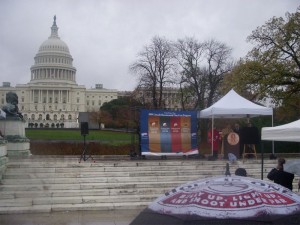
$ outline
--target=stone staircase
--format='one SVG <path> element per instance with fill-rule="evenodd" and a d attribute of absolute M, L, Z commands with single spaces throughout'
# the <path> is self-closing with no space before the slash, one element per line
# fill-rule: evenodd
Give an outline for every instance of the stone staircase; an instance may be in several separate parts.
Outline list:
<path fill-rule="evenodd" d="M 127 157 L 101 158 L 94 158 L 95 162 L 90 160 L 78 162 L 78 158 L 72 157 L 41 157 L 32 156 L 25 158 L 20 158 L 10 159 L 0 185 L 0 214 L 25 213 L 34 213 L 60 211 L 89 210 L 141 209 L 145 207 L 156 198 L 165 192 L 176 186 L 201 178 L 224 174 L 227 161 L 223 160 L 211 161 L 196 159 L 181 159 L 176 158 L 164 160 L 159 159 L 131 160 Z M 261 169 L 260 160 L 249 160 L 244 162 L 240 161 L 230 166 L 231 173 L 234 174 L 235 169 L 239 167 L 245 168 L 250 177 L 261 178 Z M 265 160 L 264 178 L 277 161 Z M 297 190 L 296 188 L 299 177 L 296 177 L 294 181 L 294 189 Z"/>

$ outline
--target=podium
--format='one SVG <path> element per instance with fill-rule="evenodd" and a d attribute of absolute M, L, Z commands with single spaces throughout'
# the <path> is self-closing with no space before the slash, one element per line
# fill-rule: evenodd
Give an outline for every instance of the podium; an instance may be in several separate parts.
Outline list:
<path fill-rule="evenodd" d="M 228 153 L 231 153 L 234 154 L 238 159 L 240 155 L 240 138 L 238 134 L 234 132 L 230 132 L 230 133 L 224 136 L 224 158 L 228 158 Z"/>

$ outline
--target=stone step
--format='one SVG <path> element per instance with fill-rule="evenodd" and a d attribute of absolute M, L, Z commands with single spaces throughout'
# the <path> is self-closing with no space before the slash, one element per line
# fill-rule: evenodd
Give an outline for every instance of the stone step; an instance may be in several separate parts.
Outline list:
<path fill-rule="evenodd" d="M 23 165 L 35 163 L 38 164 L 49 164 L 49 165 L 53 164 L 65 166 L 69 164 L 75 164 L 83 166 L 90 165 L 98 165 L 96 164 L 103 165 L 120 165 L 127 166 L 129 162 L 130 163 L 133 163 L 141 165 L 153 164 L 160 165 L 172 165 L 177 164 L 185 165 L 193 163 L 212 164 L 216 164 L 221 163 L 225 161 L 229 161 L 227 159 L 215 160 L 209 161 L 211 160 L 203 159 L 189 159 L 183 160 L 185 159 L 179 160 L 143 160 L 111 160 L 89 161 L 91 160 L 83 161 L 79 162 L 78 159 L 66 159 L 60 158 L 62 159 L 53 160 L 50 155 L 50 157 L 42 159 L 38 159 L 28 158 L 29 159 L 21 158 L 10 158 L 9 162 L 16 164 Z M 244 160 L 245 163 L 254 163 L 256 164 L 262 161 L 259 159 L 250 159 L 248 160 Z M 265 163 L 271 163 L 276 164 L 276 160 L 263 159 Z M 236 160 L 241 162 L 244 161 L 240 159 Z"/>
<path fill-rule="evenodd" d="M 30 184 L 76 184 L 99 183 L 113 183 L 140 182 L 146 182 L 169 181 L 174 181 L 172 180 L 185 181 L 199 179 L 199 175 L 197 174 L 195 175 L 189 175 L 167 176 L 154 176 L 128 177 L 96 177 L 88 178 L 84 177 L 78 178 L 55 178 L 35 179 L 37 178 L 29 179 L 5 179 L 1 181 L 2 184 L 6 185 L 12 185 L 17 184 L 21 185 Z M 209 175 L 211 174 L 207 174 L 205 175 Z M 217 174 L 220 175 L 222 174 Z"/>
<path fill-rule="evenodd" d="M 225 165 L 216 167 L 218 166 L 212 168 L 204 166 L 196 166 L 174 167 L 139 167 L 125 168 L 127 169 L 121 168 L 86 168 L 82 169 L 74 168 L 24 168 L 14 169 L 10 168 L 6 169 L 5 174 L 9 175 L 12 174 L 42 174 L 40 173 L 49 174 L 80 174 L 82 173 L 87 174 L 98 173 L 103 176 L 110 175 L 114 176 L 121 172 L 125 176 L 131 174 L 135 174 L 139 175 L 139 173 L 144 173 L 148 175 L 153 174 L 161 174 L 165 172 L 181 174 L 190 173 L 200 172 L 213 171 L 225 171 Z M 262 169 L 258 166 L 252 167 L 252 165 L 231 165 L 229 171 L 234 172 L 236 168 L 241 167 L 245 168 L 248 170 L 252 170 L 256 171 Z M 268 171 L 275 166 L 271 165 L 264 165 L 264 170 Z"/>
<path fill-rule="evenodd" d="M 43 168 L 39 169 L 33 168 L 21 169 L 15 170 L 17 169 L 7 169 L 6 172 L 8 174 L 30 174 L 35 173 L 33 174 L 46 173 L 77 173 L 93 173 L 95 172 L 108 174 L 106 173 L 122 173 L 125 175 L 130 173 L 131 175 L 134 171 L 136 173 L 140 172 L 147 173 L 157 173 L 165 171 L 179 172 L 184 173 L 190 171 L 197 171 L 206 170 L 215 171 L 219 170 L 221 171 L 225 171 L 225 166 L 217 168 L 194 167 L 190 167 L 180 168 L 181 167 L 173 168 L 162 168 L 158 169 L 157 167 L 155 168 L 149 168 L 144 170 L 144 168 L 136 168 L 138 167 L 128 170 L 123 170 L 125 169 L 120 170 L 96 169 L 82 169 L 78 170 L 70 168 L 61 169 Z"/>
<path fill-rule="evenodd" d="M 163 179 L 175 179 L 185 177 L 189 179 L 197 179 L 198 177 L 209 176 L 216 176 L 224 174 L 225 170 L 205 170 L 201 170 L 181 171 L 171 171 L 149 172 L 138 172 L 128 173 L 124 172 L 116 173 L 100 173 L 96 172 L 80 173 L 39 173 L 29 174 L 15 173 L 11 172 L 3 176 L 5 179 L 2 180 L 2 184 L 11 184 L 18 183 L 23 184 L 30 183 L 37 184 L 60 183 L 77 183 L 100 182 L 105 182 L 103 183 L 112 182 L 139 181 L 147 180 L 148 181 L 157 181 Z M 257 177 L 261 175 L 261 169 L 247 169 L 249 176 Z M 268 173 L 269 169 L 265 169 L 264 174 Z M 234 174 L 234 170 L 230 173 Z"/>
<path fill-rule="evenodd" d="M 224 174 L 227 161 L 223 160 L 212 161 L 183 159 L 165 160 L 100 160 L 96 163 L 85 161 L 78 164 L 78 158 L 66 157 L 29 157 L 24 159 L 16 158 L 10 160 L 7 165 L 7 168 L 0 185 L 0 214 L 15 213 L 32 213 L 57 211 L 94 210 L 131 209 L 141 209 L 145 207 L 157 197 L 177 186 L 195 180 L 218 175 Z M 230 164 L 230 170 L 233 175 L 236 168 L 241 167 L 245 168 L 251 177 L 260 178 L 261 174 L 260 160 L 247 160 L 243 162 L 239 160 L 234 164 Z M 277 161 L 268 160 L 267 159 L 264 163 L 264 178 Z M 297 182 L 295 178 L 294 188 Z"/>
<path fill-rule="evenodd" d="M 36 173 L 31 173 L 23 171 L 15 171 L 17 172 L 12 171 L 6 172 L 3 177 L 6 179 L 41 179 L 45 178 L 50 179 L 73 178 L 100 178 L 117 177 L 115 178 L 122 177 L 132 178 L 137 177 L 154 177 L 161 176 L 159 177 L 170 176 L 183 176 L 204 174 L 207 175 L 220 175 L 224 173 L 225 169 L 216 170 L 212 170 L 204 168 L 205 169 L 195 170 L 171 171 L 166 170 L 164 171 L 142 171 L 124 172 L 126 171 L 120 172 L 80 172 L 58 173 L 42 173 L 44 172 Z M 254 172 L 254 170 L 251 171 Z"/>
<path fill-rule="evenodd" d="M 226 168 L 226 164 L 222 163 L 224 164 L 218 165 L 219 164 L 213 165 L 204 165 L 174 166 L 158 166 L 152 165 L 146 166 L 140 167 L 142 166 L 134 166 L 123 168 L 125 167 L 73 167 L 65 168 L 57 167 L 59 168 L 51 167 L 39 167 L 41 168 L 33 167 L 24 167 L 19 168 L 13 167 L 9 167 L 6 169 L 6 173 L 30 173 L 28 172 L 35 173 L 71 173 L 76 172 L 78 173 L 83 172 L 87 173 L 91 172 L 106 173 L 116 173 L 121 172 L 125 173 L 140 172 L 142 171 L 147 172 L 173 171 L 178 172 L 188 170 L 222 170 Z M 230 164 L 230 170 L 240 167 L 251 169 L 251 168 L 256 169 L 260 169 L 260 164 L 246 164 L 239 163 L 235 164 Z M 272 164 L 264 164 L 264 168 L 272 168 L 275 166 Z"/>
<path fill-rule="evenodd" d="M 104 203 L 84 204 L 71 204 L 57 205 L 53 205 L 52 207 L 52 211 L 66 211 L 66 209 L 69 211 L 88 210 L 123 210 L 128 209 L 126 210 L 133 209 L 142 209 L 148 206 L 151 202 L 152 201 L 147 201 L 143 202 L 132 202 L 128 203 L 124 202 L 114 203 Z"/>
<path fill-rule="evenodd" d="M 53 184 L 88 183 L 102 183 L 129 182 L 153 181 L 168 180 L 188 180 L 201 178 L 205 177 L 223 175 L 225 171 L 211 171 L 202 170 L 194 172 L 180 172 L 176 173 L 174 172 L 170 172 L 155 174 L 150 174 L 144 173 L 128 175 L 116 174 L 115 176 L 103 175 L 95 173 L 91 174 L 62 174 L 58 175 L 56 174 L 52 174 L 48 176 L 45 174 L 31 174 L 23 175 L 19 174 L 15 175 L 5 175 L 3 180 L 0 182 L 3 184 L 48 184 L 53 183 Z M 252 170 L 248 169 L 247 171 L 250 177 L 261 177 L 261 170 Z M 268 172 L 264 172 L 265 177 Z"/>
<path fill-rule="evenodd" d="M 127 171 L 131 171 L 137 168 L 144 169 L 145 171 L 154 170 L 154 171 L 159 169 L 162 170 L 167 170 L 172 169 L 176 170 L 183 169 L 195 168 L 193 169 L 208 168 L 206 169 L 222 168 L 226 167 L 226 163 L 221 163 L 223 164 L 207 165 L 200 164 L 180 165 L 154 165 L 150 164 L 148 165 L 138 166 L 133 164 L 126 166 L 128 167 L 118 166 L 106 166 L 108 165 L 102 166 L 93 166 L 79 167 L 75 166 L 63 167 L 58 167 L 52 166 L 54 167 L 41 166 L 37 167 L 33 166 L 32 167 L 28 166 L 25 167 L 13 166 L 11 164 L 7 164 L 7 169 L 8 171 L 13 170 L 22 170 L 26 171 L 35 172 L 40 170 L 43 171 L 47 171 L 47 169 L 50 171 L 63 172 L 67 172 L 72 170 L 75 171 L 86 171 L 84 172 L 93 171 L 104 171 L 102 172 L 109 171 L 116 172 L 123 171 L 125 168 Z"/>
<path fill-rule="evenodd" d="M 152 194 L 156 194 L 157 196 L 162 194 L 170 190 L 173 186 L 169 187 L 163 187 L 165 188 L 159 187 L 146 188 L 130 189 L 101 189 L 93 190 L 95 189 L 75 190 L 51 190 L 45 191 L 47 190 L 39 191 L 10 191 L 0 192 L 0 199 L 10 199 L 23 198 L 46 197 L 63 197 L 86 196 L 116 196 L 129 195 Z"/>
<path fill-rule="evenodd" d="M 126 203 L 133 202 L 146 202 L 144 201 L 151 202 L 158 197 L 156 194 L 143 194 L 139 195 L 134 194 L 134 195 L 111 196 L 77 196 L 65 197 L 61 196 L 55 197 L 43 197 L 25 198 L 7 199 L 3 199 L 0 203 L 0 208 L 5 207 L 16 207 L 23 206 L 42 205 L 73 204 L 77 204 L 100 203 L 109 203 L 128 202 Z"/>
<path fill-rule="evenodd" d="M 16 214 L 39 213 L 50 213 L 52 210 L 51 205 L 37 205 L 33 206 L 17 207 L 10 207 L 0 208 L 0 214 Z"/>
<path fill-rule="evenodd" d="M 48 205 L 39 205 L 24 207 L 12 207 L 0 208 L 0 214 L 5 214 L 36 213 L 46 213 L 62 211 L 84 211 L 88 210 L 109 211 L 115 210 L 136 209 L 134 210 L 142 209 L 148 206 L 150 202 L 131 202 L 129 203 L 98 203 L 76 204 L 70 204 Z"/>
<path fill-rule="evenodd" d="M 50 182 L 57 183 L 63 183 L 102 182 L 118 182 L 124 180 L 138 181 L 147 180 L 151 180 L 164 179 L 164 177 L 191 177 L 216 176 L 224 174 L 225 170 L 212 170 L 202 169 L 200 170 L 166 171 L 149 171 L 123 172 L 91 172 L 83 173 L 85 172 L 61 173 L 33 173 L 17 172 L 15 173 L 11 171 L 7 173 L 3 176 L 2 184 L 13 184 L 14 182 L 25 183 L 31 182 L 34 183 L 46 184 Z M 261 174 L 261 168 L 246 168 L 247 172 L 249 176 L 256 177 L 260 178 Z M 271 166 L 270 168 L 264 168 L 264 177 L 271 170 Z M 234 174 L 236 168 L 231 168 L 231 173 Z"/>
<path fill-rule="evenodd" d="M 112 167 L 114 166 L 106 166 L 108 165 L 100 166 L 94 166 L 78 167 L 74 166 L 64 167 L 45 167 L 47 166 L 41 167 L 28 167 L 30 166 L 23 167 L 13 166 L 12 168 L 11 164 L 7 164 L 7 169 L 8 171 L 12 170 L 16 171 L 19 170 L 30 171 L 28 170 L 40 171 L 38 170 L 46 171 L 46 169 L 49 169 L 49 171 L 58 171 L 67 172 L 71 170 L 78 171 L 83 171 L 87 172 L 92 171 L 97 171 L 108 172 L 106 171 L 116 172 L 125 171 L 123 170 L 130 171 L 134 170 L 137 168 L 145 170 L 145 171 L 158 170 L 158 168 L 161 170 L 168 170 L 172 169 L 177 170 L 181 168 L 182 169 L 186 169 L 193 168 L 197 169 L 202 168 L 212 169 L 217 168 L 222 168 L 226 167 L 226 163 L 221 163 L 223 164 L 207 165 L 198 164 L 182 165 L 150 165 L 152 164 L 142 166 L 138 166 L 134 164 L 130 164 L 132 165 L 126 167 L 118 166 Z"/>
<path fill-rule="evenodd" d="M 57 184 L 52 183 L 46 184 L 21 184 L 23 185 L 17 184 L 5 184 L 0 186 L 0 199 L 13 194 L 10 192 L 33 192 L 38 193 L 43 191 L 49 195 L 49 191 L 51 193 L 56 190 L 64 191 L 68 190 L 77 191 L 83 191 L 91 189 L 91 190 L 95 191 L 95 190 L 103 192 L 103 190 L 118 190 L 119 194 L 121 188 L 124 193 L 130 193 L 137 189 L 142 188 L 155 188 L 159 187 L 162 189 L 166 188 L 170 188 L 178 186 L 189 181 L 205 178 L 210 176 L 199 175 L 196 179 L 190 178 L 185 180 L 173 179 L 161 181 L 149 182 L 150 181 L 145 182 L 141 182 L 111 183 L 94 183 L 96 182 L 89 183 Z M 297 188 L 298 178 L 295 178 L 293 184 L 295 191 Z M 260 178 L 260 175 L 259 175 L 254 178 Z M 8 193 L 7 195 L 4 193 Z M 18 195 L 18 193 L 15 194 Z"/>
<path fill-rule="evenodd" d="M 93 183 L 71 184 L 58 184 L 38 185 L 28 184 L 20 185 L 16 184 L 14 185 L 0 185 L 0 190 L 1 192 L 8 191 L 42 191 L 47 190 L 45 191 L 52 190 L 86 190 L 91 189 L 95 190 L 108 189 L 128 189 L 149 188 L 161 187 L 162 188 L 169 187 L 169 188 L 178 186 L 178 185 L 186 183 L 188 181 L 181 181 L 175 180 L 177 181 L 160 181 L 153 183 L 155 182 L 148 182 L 128 183 L 130 182 L 124 183 Z"/>
<path fill-rule="evenodd" d="M 103 167 L 149 167 L 149 166 L 153 167 L 160 166 L 160 167 L 165 166 L 169 167 L 170 166 L 176 167 L 181 166 L 211 166 L 211 167 L 218 166 L 224 166 L 228 162 L 227 160 L 207 161 L 194 160 L 178 161 L 173 161 L 171 162 L 167 160 L 165 161 L 130 161 L 122 162 L 124 161 L 116 162 L 94 163 L 62 162 L 58 163 L 48 162 L 20 162 L 10 161 L 7 168 L 24 168 L 28 167 L 33 168 L 70 168 L 70 167 L 74 168 Z M 243 164 L 258 164 L 262 162 L 259 160 L 252 160 L 250 161 L 245 161 L 244 163 L 241 161 L 237 161 Z M 272 160 L 263 161 L 265 165 L 274 165 L 277 163 Z"/>

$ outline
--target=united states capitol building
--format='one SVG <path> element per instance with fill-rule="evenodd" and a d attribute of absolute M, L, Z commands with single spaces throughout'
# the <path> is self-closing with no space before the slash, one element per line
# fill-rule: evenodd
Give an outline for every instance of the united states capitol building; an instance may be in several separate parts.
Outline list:
<path fill-rule="evenodd" d="M 19 105 L 19 110 L 21 111 L 28 126 L 41 127 L 57 127 L 74 128 L 79 127 L 78 118 L 79 112 L 90 112 L 99 110 L 102 104 L 118 98 L 118 91 L 114 89 L 105 89 L 102 84 L 95 84 L 95 88 L 88 89 L 83 85 L 76 84 L 76 69 L 73 65 L 73 58 L 66 43 L 60 39 L 58 32 L 58 28 L 56 24 L 56 18 L 55 16 L 51 30 L 51 34 L 49 38 L 41 44 L 37 53 L 34 59 L 34 65 L 31 66 L 31 75 L 29 83 L 25 84 L 17 84 L 16 87 L 12 87 L 9 82 L 3 82 L 0 88 L 0 107 L 6 104 L 6 92 L 13 91 L 18 95 Z"/>
<path fill-rule="evenodd" d="M 102 84 L 95 84 L 94 88 L 88 89 L 83 85 L 76 84 L 76 69 L 73 65 L 73 58 L 66 43 L 60 39 L 56 22 L 56 17 L 54 16 L 53 24 L 51 28 L 51 33 L 48 39 L 41 44 L 37 53 L 34 58 L 34 65 L 31 66 L 31 75 L 29 83 L 25 84 L 18 84 L 13 88 L 9 81 L 2 81 L 2 86 L 0 86 L 0 109 L 6 104 L 6 93 L 11 91 L 17 93 L 19 104 L 19 110 L 23 115 L 26 122 L 26 127 L 33 127 L 40 128 L 44 127 L 55 128 L 78 128 L 79 124 L 78 120 L 79 112 L 98 112 L 100 108 L 103 104 L 119 97 L 130 96 L 134 93 L 130 91 L 125 92 L 114 89 L 105 89 Z M 163 92 L 164 109 L 172 109 L 181 110 L 178 89 L 170 88 L 165 88 Z M 144 103 L 151 102 L 152 98 L 150 92 L 142 89 L 135 93 L 135 98 Z"/>

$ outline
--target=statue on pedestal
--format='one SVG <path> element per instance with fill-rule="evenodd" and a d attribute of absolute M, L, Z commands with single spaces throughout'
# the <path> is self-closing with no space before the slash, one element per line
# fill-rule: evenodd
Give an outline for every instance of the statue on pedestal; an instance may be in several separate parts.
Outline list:
<path fill-rule="evenodd" d="M 5 106 L 4 105 L 2 109 L 6 114 L 6 118 L 18 118 L 22 120 L 23 120 L 23 115 L 19 112 L 18 103 L 18 97 L 16 93 L 12 92 L 8 92 L 6 95 L 6 100 L 7 104 Z"/>
<path fill-rule="evenodd" d="M 30 156 L 30 141 L 25 135 L 25 122 L 23 119 L 23 115 L 19 112 L 18 103 L 18 97 L 16 93 L 12 92 L 6 92 L 6 100 L 7 104 L 2 107 L 2 111 L 4 111 L 3 116 L 5 118 L 0 120 L 0 127 L 2 132 L 2 136 L 4 137 L 3 141 L 7 142 L 7 157 L 14 156 Z"/>

